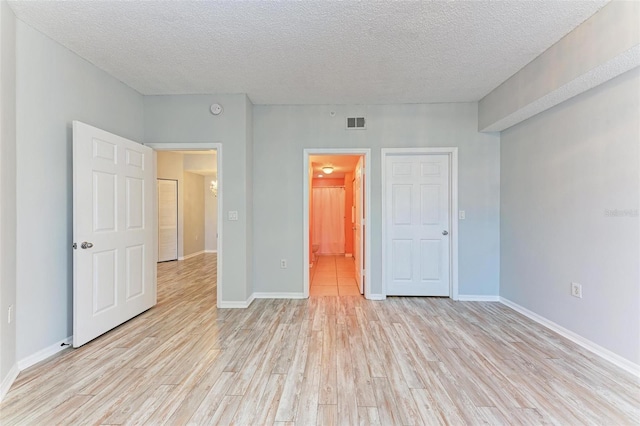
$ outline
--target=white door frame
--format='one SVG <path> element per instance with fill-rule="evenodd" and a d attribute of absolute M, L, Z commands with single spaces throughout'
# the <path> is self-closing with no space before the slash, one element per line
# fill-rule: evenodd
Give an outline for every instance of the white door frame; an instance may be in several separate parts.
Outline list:
<path fill-rule="evenodd" d="M 216 178 L 218 183 L 217 214 L 218 218 L 217 225 L 217 283 L 216 287 L 217 291 L 217 307 L 220 307 L 220 303 L 222 294 L 221 288 L 223 273 L 223 254 L 222 248 L 223 228 L 222 230 L 223 194 L 222 143 L 147 143 L 143 145 L 150 147 L 156 151 L 189 151 L 216 150 Z M 154 154 L 154 165 L 157 171 L 157 158 Z M 155 232 L 157 242 L 157 228 Z"/>
<path fill-rule="evenodd" d="M 365 240 L 364 247 L 365 255 L 364 259 L 365 271 L 364 297 L 369 300 L 371 296 L 371 225 L 371 184 L 370 180 L 371 162 L 371 149 L 355 148 L 310 148 L 303 150 L 303 165 L 302 169 L 303 185 L 303 282 L 303 292 L 304 298 L 309 298 L 309 225 L 309 212 L 310 208 L 309 203 L 309 157 L 313 155 L 360 155 L 364 157 L 365 182 L 365 189 L 364 193 L 365 199 L 364 207 L 365 213 L 365 221 L 364 219 L 365 230 L 364 234 Z"/>
<path fill-rule="evenodd" d="M 386 263 L 387 256 L 386 249 L 387 233 L 386 190 L 386 161 L 388 157 L 399 155 L 428 155 L 445 154 L 449 156 L 450 172 L 450 186 L 449 190 L 450 202 L 449 206 L 451 230 L 450 231 L 450 286 L 449 297 L 454 300 L 458 300 L 458 189 L 458 147 L 435 147 L 431 148 L 381 148 L 382 184 L 382 271 L 382 289 L 383 297 L 386 297 L 387 292 L 386 271 L 387 266 Z"/>

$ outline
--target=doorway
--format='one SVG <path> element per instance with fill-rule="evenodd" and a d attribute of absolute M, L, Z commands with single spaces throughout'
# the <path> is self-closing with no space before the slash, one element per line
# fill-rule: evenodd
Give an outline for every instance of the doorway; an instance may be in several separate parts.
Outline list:
<path fill-rule="evenodd" d="M 222 176 L 222 148 L 220 143 L 212 143 L 176 144 L 161 143 L 147 145 L 154 149 L 157 170 L 162 157 L 168 156 L 168 163 L 175 169 L 169 171 L 177 175 L 192 188 L 191 196 L 187 187 L 178 188 L 178 208 L 179 214 L 178 223 L 183 223 L 178 232 L 178 260 L 186 260 L 204 253 L 216 253 L 216 274 L 217 279 L 216 292 L 218 305 L 220 300 L 223 273 L 222 232 L 221 220 L 223 183 Z M 157 178 L 173 178 L 165 175 Z M 179 161 L 182 167 L 176 167 Z"/>
<path fill-rule="evenodd" d="M 442 296 L 457 299 L 458 294 L 457 271 L 458 235 L 457 210 L 457 148 L 417 148 L 413 149 L 382 149 L 382 193 L 383 259 L 382 270 L 384 294 L 402 296 Z"/>
<path fill-rule="evenodd" d="M 304 194 L 303 198 L 304 248 L 304 295 L 358 295 L 362 294 L 369 299 L 370 292 L 366 272 L 370 257 L 369 242 L 369 185 L 365 184 L 370 158 L 370 149 L 305 149 L 304 154 Z"/>

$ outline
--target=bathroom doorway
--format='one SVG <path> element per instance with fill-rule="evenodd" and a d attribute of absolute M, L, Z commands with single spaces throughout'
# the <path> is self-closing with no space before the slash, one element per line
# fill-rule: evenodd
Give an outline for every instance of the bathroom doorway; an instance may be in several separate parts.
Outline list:
<path fill-rule="evenodd" d="M 369 292 L 366 283 L 366 269 L 369 252 L 367 247 L 369 239 L 365 236 L 369 231 L 366 205 L 370 199 L 365 193 L 369 188 L 365 184 L 366 168 L 369 150 L 357 150 L 305 150 L 305 204 L 304 208 L 305 272 L 305 295 L 316 296 L 354 296 L 363 294 L 366 298 Z"/>

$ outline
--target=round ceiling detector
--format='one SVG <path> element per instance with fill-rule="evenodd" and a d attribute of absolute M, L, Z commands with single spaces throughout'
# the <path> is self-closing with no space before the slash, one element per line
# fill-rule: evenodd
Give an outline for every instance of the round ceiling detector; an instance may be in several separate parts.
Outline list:
<path fill-rule="evenodd" d="M 216 103 L 215 103 L 211 105 L 210 110 L 213 115 L 219 115 L 223 112 L 223 108 L 220 104 Z"/>

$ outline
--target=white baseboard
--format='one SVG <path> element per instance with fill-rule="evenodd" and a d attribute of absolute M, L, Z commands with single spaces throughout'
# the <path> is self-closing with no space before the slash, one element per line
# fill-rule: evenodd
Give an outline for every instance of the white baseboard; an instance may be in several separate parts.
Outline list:
<path fill-rule="evenodd" d="M 218 301 L 217 307 L 219 308 L 226 309 L 244 309 L 249 307 L 255 298 L 253 293 L 246 301 Z"/>
<path fill-rule="evenodd" d="M 349 258 L 353 257 L 352 253 L 345 253 L 345 257 Z"/>
<path fill-rule="evenodd" d="M 40 362 L 65 349 L 72 343 L 72 336 L 70 336 L 49 346 L 23 359 L 18 361 L 17 366 L 20 371 L 30 367 Z"/>
<path fill-rule="evenodd" d="M 0 402 L 2 401 L 8 392 L 18 375 L 20 371 L 17 365 L 18 364 L 14 364 L 2 382 L 0 386 Z"/>
<path fill-rule="evenodd" d="M 459 293 L 457 301 L 471 301 L 494 302 L 498 302 L 500 301 L 500 297 L 495 295 L 460 295 Z"/>
<path fill-rule="evenodd" d="M 587 339 L 570 330 L 567 329 L 529 310 L 506 298 L 500 297 L 500 302 L 534 321 L 542 325 L 568 339 L 624 370 L 635 376 L 640 377 L 640 365 L 634 363 Z"/>
<path fill-rule="evenodd" d="M 179 257 L 178 260 L 186 260 L 191 258 L 202 254 L 206 252 L 203 250 L 181 257 Z"/>
<path fill-rule="evenodd" d="M 386 296 L 381 294 L 370 294 L 368 298 L 366 299 L 371 300 L 378 301 L 385 300 L 386 298 Z"/>
<path fill-rule="evenodd" d="M 292 292 L 257 292 L 253 294 L 255 299 L 305 299 L 304 293 Z"/>
<path fill-rule="evenodd" d="M 217 250 L 204 250 L 204 253 L 217 253 Z"/>

